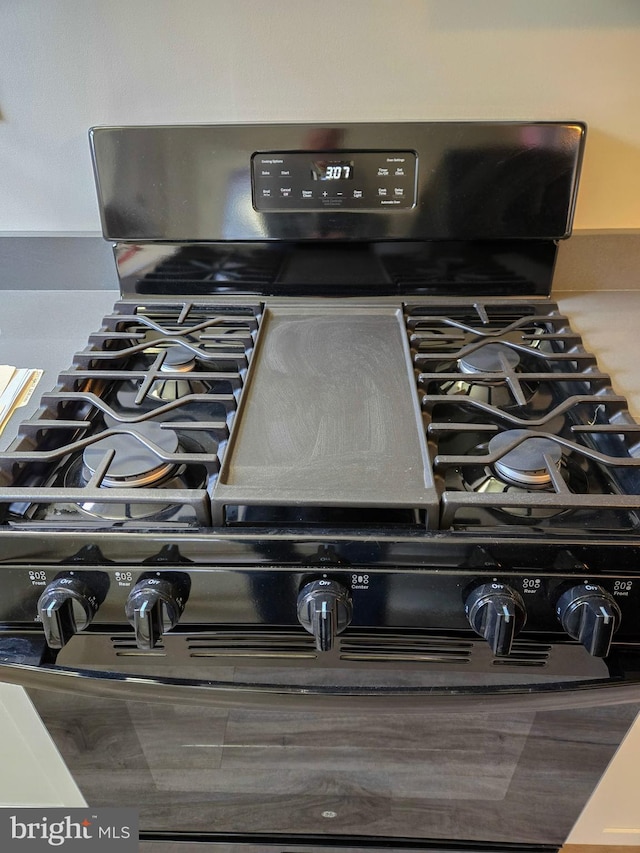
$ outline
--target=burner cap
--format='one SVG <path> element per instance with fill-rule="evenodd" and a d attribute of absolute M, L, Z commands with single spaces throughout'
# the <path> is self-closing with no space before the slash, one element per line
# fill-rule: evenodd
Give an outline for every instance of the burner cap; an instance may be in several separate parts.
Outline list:
<path fill-rule="evenodd" d="M 491 343 L 480 347 L 469 353 L 458 360 L 458 365 L 461 371 L 466 374 L 483 373 L 504 373 L 504 368 L 502 363 L 503 359 L 509 367 L 513 368 L 517 367 L 520 361 L 518 353 L 503 343 Z"/>
<path fill-rule="evenodd" d="M 121 433 L 105 436 L 83 450 L 83 461 L 90 474 L 94 473 L 102 461 L 106 452 L 113 450 L 115 454 L 102 483 L 103 486 L 118 487 L 151 485 L 166 476 L 174 467 L 172 463 L 167 463 L 157 457 L 154 451 L 146 447 L 137 436 L 147 439 L 166 453 L 175 453 L 179 446 L 177 433 L 170 429 L 162 429 L 159 423 L 149 421 L 136 424 L 131 433 Z"/>
<path fill-rule="evenodd" d="M 519 486 L 542 487 L 551 483 L 551 476 L 544 459 L 545 454 L 559 470 L 562 457 L 562 448 L 551 439 L 537 435 L 534 431 L 523 429 L 506 430 L 490 439 L 488 446 L 489 452 L 493 454 L 500 451 L 515 440 L 523 436 L 529 436 L 512 450 L 503 455 L 495 464 L 496 471 L 506 480 Z"/>
<path fill-rule="evenodd" d="M 188 372 L 192 371 L 196 363 L 192 353 L 186 348 L 178 344 L 166 346 L 165 350 L 166 354 L 161 366 L 160 370 L 166 372 Z"/>

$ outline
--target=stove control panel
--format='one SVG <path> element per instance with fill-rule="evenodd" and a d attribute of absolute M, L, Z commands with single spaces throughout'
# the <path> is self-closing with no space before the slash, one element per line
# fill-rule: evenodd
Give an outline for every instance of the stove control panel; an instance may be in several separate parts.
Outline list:
<path fill-rule="evenodd" d="M 344 211 L 399 211 L 413 208 L 416 203 L 417 169 L 417 154 L 412 151 L 363 151 L 340 150 L 336 151 L 283 151 L 261 152 L 253 155 L 251 164 L 253 203 L 256 210 L 261 212 L 322 211 L 337 209 Z"/>
<path fill-rule="evenodd" d="M 208 632 L 281 630 L 311 634 L 319 661 L 326 652 L 338 652 L 354 632 L 380 632 L 380 636 L 410 637 L 483 637 L 495 658 L 507 659 L 524 643 L 580 643 L 593 658 L 607 657 L 613 644 L 640 644 L 640 575 L 631 568 L 639 554 L 634 550 L 616 552 L 619 564 L 629 570 L 614 574 L 578 559 L 558 562 L 545 568 L 514 560 L 510 553 L 474 566 L 451 566 L 444 563 L 379 565 L 362 562 L 356 566 L 337 561 L 320 569 L 312 560 L 302 565 L 185 565 L 177 558 L 170 566 L 155 568 L 103 562 L 82 568 L 74 566 L 38 569 L 31 566 L 4 566 L 6 594 L 0 598 L 0 621 L 5 631 L 32 625 L 43 631 L 49 647 L 57 650 L 67 647 L 78 633 L 84 637 L 119 634 L 144 652 L 166 645 L 166 635 L 197 635 Z M 611 563 L 612 552 L 602 548 L 603 567 Z"/>

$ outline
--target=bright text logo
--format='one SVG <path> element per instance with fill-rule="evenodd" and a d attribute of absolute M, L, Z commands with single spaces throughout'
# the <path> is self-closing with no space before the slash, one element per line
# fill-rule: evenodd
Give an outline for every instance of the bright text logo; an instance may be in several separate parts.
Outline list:
<path fill-rule="evenodd" d="M 36 853 L 54 848 L 62 850 L 66 853 L 94 851 L 98 853 L 138 853 L 138 816 L 136 810 L 127 808 L 81 809 L 6 809 L 0 809 L 0 850 L 24 853 Z"/>

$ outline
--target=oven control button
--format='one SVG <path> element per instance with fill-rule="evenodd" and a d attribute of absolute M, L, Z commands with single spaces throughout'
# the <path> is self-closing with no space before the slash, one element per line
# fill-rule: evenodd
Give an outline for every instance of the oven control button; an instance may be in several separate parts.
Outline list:
<path fill-rule="evenodd" d="M 333 646 L 335 637 L 345 629 L 351 621 L 352 615 L 352 603 L 350 594 L 347 588 L 333 580 L 319 579 L 306 584 L 300 591 L 297 602 L 297 611 L 298 619 L 304 628 L 314 636 L 317 650 L 322 651 L 329 651 Z"/>
<path fill-rule="evenodd" d="M 98 598 L 81 578 L 72 576 L 57 578 L 47 585 L 38 602 L 38 613 L 41 619 L 47 644 L 50 648 L 61 649 L 75 633 L 84 629 L 90 624 L 98 608 Z"/>
<path fill-rule="evenodd" d="M 179 585 L 170 580 L 159 577 L 147 577 L 138 581 L 130 592 L 125 607 L 126 617 L 134 628 L 138 649 L 149 650 L 154 648 L 163 634 L 177 625 L 184 609 L 185 600 Z"/>
<path fill-rule="evenodd" d="M 597 584 L 579 584 L 565 591 L 558 600 L 556 607 L 557 616 L 567 634 L 582 643 L 590 654 L 596 657 L 606 657 L 609 652 L 613 636 L 621 622 L 621 612 L 613 596 Z"/>
<path fill-rule="evenodd" d="M 494 582 L 481 584 L 471 590 L 465 601 L 465 611 L 470 624 L 474 631 L 486 639 L 495 656 L 505 656 L 510 653 L 513 641 L 526 622 L 526 610 L 522 599 L 518 592 L 503 583 Z"/>

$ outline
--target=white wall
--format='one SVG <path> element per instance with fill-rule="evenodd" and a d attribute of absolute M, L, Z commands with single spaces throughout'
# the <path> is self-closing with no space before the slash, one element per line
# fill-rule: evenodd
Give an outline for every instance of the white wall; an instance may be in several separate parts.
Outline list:
<path fill-rule="evenodd" d="M 0 230 L 49 231 L 95 230 L 99 228 L 86 134 L 89 125 L 104 124 L 307 120 L 586 119 L 590 128 L 575 226 L 579 228 L 640 228 L 640 2 L 636 0 L 0 0 Z"/>

